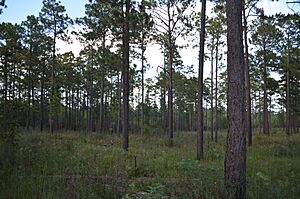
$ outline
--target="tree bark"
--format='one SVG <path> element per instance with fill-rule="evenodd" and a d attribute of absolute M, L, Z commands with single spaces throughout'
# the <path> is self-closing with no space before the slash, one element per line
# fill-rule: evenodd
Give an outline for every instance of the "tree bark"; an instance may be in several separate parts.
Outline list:
<path fill-rule="evenodd" d="M 45 95 L 44 97 L 45 93 L 44 91 L 45 83 L 45 61 L 43 61 L 42 66 L 41 82 L 40 85 L 41 94 L 40 95 L 40 131 L 42 132 L 44 128 L 44 109 L 45 111 L 44 103 Z"/>
<path fill-rule="evenodd" d="M 103 130 L 103 124 L 104 108 L 104 79 L 105 79 L 103 74 L 101 75 L 100 86 L 100 97 L 99 112 L 99 132 L 101 132 L 102 134 Z"/>
<path fill-rule="evenodd" d="M 76 114 L 76 109 L 78 108 L 74 106 L 74 93 L 75 95 L 74 89 L 70 88 L 71 89 L 70 93 L 71 91 L 70 96 L 71 94 L 70 98 L 69 111 L 70 116 L 69 114 L 69 130 L 73 130 L 74 128 L 74 124 L 76 120 L 76 117 L 74 117 L 74 114 Z"/>
<path fill-rule="evenodd" d="M 228 123 L 228 130 L 226 151 L 225 158 L 225 185 L 227 197 L 225 198 L 231 198 L 242 199 L 246 197 L 246 145 L 245 122 L 245 86 L 245 77 L 244 73 L 245 69 L 243 46 L 242 25 L 242 1 L 228 0 L 226 5 L 227 23 L 227 38 L 228 52 L 227 56 L 228 74 L 228 109 L 227 113 Z"/>
<path fill-rule="evenodd" d="M 145 68 L 144 64 L 145 60 L 145 48 L 144 44 L 145 36 L 143 24 L 142 22 L 142 36 L 141 51 L 142 49 L 141 58 L 142 63 L 141 74 L 142 77 L 141 78 L 142 94 L 141 99 L 142 97 L 141 107 L 142 105 L 141 110 L 141 133 L 143 133 L 144 129 L 144 109 L 145 111 L 144 106 L 144 72 Z"/>
<path fill-rule="evenodd" d="M 248 139 L 248 146 L 251 146 L 252 144 L 252 129 L 251 110 L 251 106 L 250 87 L 250 80 L 249 69 L 250 71 L 249 62 L 248 41 L 247 32 L 248 34 L 248 29 L 247 20 L 245 12 L 245 0 L 243 2 L 243 18 L 244 32 L 243 30 L 244 35 L 245 53 L 245 82 L 246 100 L 245 99 L 246 107 L 246 128 L 246 132 Z"/>
<path fill-rule="evenodd" d="M 290 120 L 291 116 L 290 118 L 290 74 L 289 67 L 290 51 L 289 53 L 290 49 L 289 50 L 290 46 L 289 36 L 288 34 L 288 50 L 287 61 L 286 78 L 286 134 L 289 135 L 290 135 L 290 122 L 291 124 Z"/>
<path fill-rule="evenodd" d="M 203 122 L 203 78 L 204 58 L 204 51 L 205 45 L 204 47 L 205 39 L 205 19 L 206 13 L 205 15 L 206 9 L 206 0 L 202 0 L 201 17 L 201 24 L 199 50 L 199 62 L 198 83 L 198 116 L 197 143 L 197 160 L 201 160 L 204 158 L 203 145 L 203 129 L 204 131 Z"/>
<path fill-rule="evenodd" d="M 218 53 L 219 49 L 219 35 L 217 35 L 216 47 L 215 66 L 215 90 L 216 88 L 215 93 L 215 141 L 217 144 L 218 140 L 218 130 L 219 126 L 218 128 L 219 123 L 218 118 L 218 65 L 219 57 Z"/>
<path fill-rule="evenodd" d="M 259 134 L 262 134 L 262 102 L 261 104 L 262 100 L 261 93 L 261 89 L 259 89 L 258 94 L 258 122 Z"/>
<path fill-rule="evenodd" d="M 33 129 L 35 129 L 36 123 L 36 119 L 35 104 L 35 97 L 34 88 L 35 90 L 34 85 L 33 72 L 32 70 L 31 79 L 31 96 L 32 110 L 30 118 L 31 117 L 32 124 L 31 124 Z"/>
<path fill-rule="evenodd" d="M 268 135 L 269 135 L 269 123 L 268 110 L 268 106 L 267 89 L 267 74 L 266 55 L 263 55 L 264 62 L 263 69 L 263 134 Z M 265 45 L 264 44 L 263 51 L 266 52 L 265 47 Z"/>
<path fill-rule="evenodd" d="M 100 88 L 100 95 L 99 112 L 99 124 L 98 129 L 99 127 L 99 132 L 103 132 L 103 124 L 104 108 L 104 93 L 105 75 L 104 70 L 101 71 Z M 102 51 L 103 55 L 105 53 L 106 43 L 106 35 L 107 34 L 103 33 L 102 40 Z"/>
<path fill-rule="evenodd" d="M 8 93 L 8 64 L 7 57 L 5 57 L 4 70 L 3 68 L 4 74 L 4 95 L 3 99 L 4 97 L 3 101 L 4 103 L 3 107 L 4 105 L 3 109 L 6 114 L 6 108 Z"/>
<path fill-rule="evenodd" d="M 164 76 L 163 87 L 163 91 L 162 98 L 163 96 L 162 103 L 162 126 L 164 131 L 167 137 L 167 121 L 168 121 L 167 117 L 168 113 L 167 115 L 166 100 L 167 80 L 166 76 L 167 78 L 166 67 L 166 57 L 164 52 L 164 66 L 163 70 Z"/>
<path fill-rule="evenodd" d="M 69 91 L 66 87 L 65 90 L 65 105 L 64 110 L 65 108 L 64 113 L 65 111 L 64 126 L 65 130 L 68 130 L 69 126 L 69 122 L 68 124 L 69 119 L 68 119 L 69 117 L 68 110 L 69 98 L 68 100 L 69 96 Z"/>
<path fill-rule="evenodd" d="M 76 90 L 76 101 L 75 116 L 75 121 L 74 128 L 73 128 L 75 131 L 78 130 L 79 125 L 80 121 L 80 114 L 81 108 L 79 103 L 80 99 L 80 92 L 78 87 Z"/>
<path fill-rule="evenodd" d="M 93 97 L 91 91 L 89 94 L 89 99 L 88 97 L 89 101 L 88 116 L 88 131 L 91 132 L 93 131 Z M 92 80 L 91 81 L 92 83 Z"/>
<path fill-rule="evenodd" d="M 213 105 L 214 99 L 214 93 L 213 89 L 214 85 L 213 78 L 213 73 L 214 75 L 213 71 L 214 65 L 213 67 L 214 61 L 214 35 L 213 35 L 211 50 L 211 83 L 210 87 L 211 91 L 210 95 L 211 115 L 211 123 L 210 127 L 211 135 L 211 141 L 215 140 L 214 139 L 214 135 L 213 137 L 214 131 L 214 109 Z"/>
<path fill-rule="evenodd" d="M 56 123 L 55 119 L 56 115 L 54 112 L 56 112 L 56 110 L 53 110 L 55 102 L 56 101 L 53 101 L 58 99 L 55 99 L 56 95 L 55 75 L 55 71 L 56 55 L 56 39 L 57 33 L 56 21 L 54 18 L 54 34 L 53 38 L 52 55 L 52 59 L 51 76 L 51 90 L 50 107 L 50 115 L 49 122 L 50 132 L 53 133 L 56 125 Z"/>
<path fill-rule="evenodd" d="M 173 86 L 173 45 L 172 36 L 171 23 L 170 2 L 168 2 L 168 45 L 168 73 L 169 77 L 168 82 L 168 124 L 167 129 L 170 145 L 173 146 L 173 122 L 173 90 L 172 92 Z"/>
<path fill-rule="evenodd" d="M 130 0 L 126 0 L 125 20 L 124 22 L 123 43 L 123 56 L 124 56 L 123 73 L 123 118 L 122 116 L 123 122 L 122 130 L 123 132 L 123 149 L 127 151 L 128 149 L 128 144 L 129 140 L 128 139 L 129 135 L 128 131 L 129 131 L 129 84 L 129 18 Z"/>
<path fill-rule="evenodd" d="M 167 126 L 168 136 L 170 140 L 170 144 L 172 147 L 173 143 L 173 96 L 172 87 L 173 87 L 172 83 L 173 75 L 172 68 L 173 63 L 172 52 L 169 52 L 168 65 L 168 71 L 169 75 L 168 82 L 168 122 Z M 171 47 L 169 47 L 169 51 L 172 51 Z M 169 45 L 171 45 L 170 43 Z"/>
<path fill-rule="evenodd" d="M 28 91 L 27 96 L 28 94 L 27 98 L 28 108 L 26 122 L 26 130 L 29 131 L 31 120 L 32 113 L 30 112 L 32 111 L 31 108 L 31 81 L 32 83 L 31 79 L 32 77 L 31 73 L 32 69 L 31 62 L 31 48 L 30 46 L 29 62 L 29 64 L 27 72 L 28 83 L 27 88 L 27 93 Z"/>
<path fill-rule="evenodd" d="M 123 79 L 121 74 L 121 78 L 119 74 L 118 75 L 118 114 L 117 129 L 117 134 L 120 135 L 122 130 L 122 119 L 121 121 L 122 113 L 122 83 Z"/>

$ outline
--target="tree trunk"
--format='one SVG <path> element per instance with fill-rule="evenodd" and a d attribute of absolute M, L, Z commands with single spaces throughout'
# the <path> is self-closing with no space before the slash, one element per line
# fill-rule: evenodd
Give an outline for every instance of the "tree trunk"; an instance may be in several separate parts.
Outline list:
<path fill-rule="evenodd" d="M 211 141 L 215 140 L 214 139 L 213 135 L 214 133 L 214 110 L 213 106 L 214 96 L 213 86 L 214 88 L 213 76 L 214 72 L 213 74 L 213 69 L 214 65 L 213 67 L 214 59 L 213 60 L 214 52 L 214 35 L 213 35 L 211 50 L 211 83 L 210 87 L 211 91 L 210 95 L 211 114 L 211 119 L 210 117 L 211 121 L 210 120 L 211 124 L 210 126 L 211 136 Z"/>
<path fill-rule="evenodd" d="M 36 122 L 36 118 L 35 105 L 35 99 L 34 86 L 33 73 L 32 71 L 31 84 L 31 93 L 32 113 L 31 111 L 32 115 L 30 116 L 31 118 L 32 124 L 31 124 L 33 129 L 35 129 Z"/>
<path fill-rule="evenodd" d="M 16 85 L 16 75 L 17 77 L 16 70 L 16 63 L 14 62 L 12 63 L 13 67 L 13 72 L 11 76 L 12 80 L 12 84 L 11 95 L 10 95 L 13 102 L 15 99 L 15 93 L 16 87 L 15 89 Z"/>
<path fill-rule="evenodd" d="M 70 115 L 69 120 L 69 129 L 72 130 L 74 129 L 74 124 L 76 120 L 76 111 L 77 107 L 74 106 L 74 93 L 75 95 L 74 89 L 71 89 L 71 93 L 70 96 L 71 94 L 70 98 L 71 97 L 70 101 L 71 99 L 69 106 L 69 111 Z M 74 116 L 75 114 L 75 118 Z"/>
<path fill-rule="evenodd" d="M 56 125 L 56 120 L 55 122 L 56 113 L 55 115 L 56 110 L 54 110 L 54 108 L 55 104 L 56 104 L 54 100 L 58 100 L 56 98 L 56 93 L 55 76 L 55 72 L 56 54 L 56 22 L 54 19 L 54 34 L 53 39 L 52 56 L 52 60 L 51 77 L 51 90 L 50 107 L 50 114 L 49 123 L 50 131 L 52 134 Z"/>
<path fill-rule="evenodd" d="M 290 75 L 289 66 L 290 52 L 289 47 L 290 49 L 289 34 L 288 36 L 288 50 L 287 61 L 286 78 L 286 134 L 289 135 L 290 135 L 290 122 L 291 118 L 290 115 Z"/>
<path fill-rule="evenodd" d="M 249 58 L 248 45 L 248 41 L 247 32 L 248 34 L 247 20 L 245 12 L 245 0 L 243 2 L 243 11 L 244 33 L 245 54 L 245 82 L 246 100 L 245 99 L 246 107 L 246 118 L 245 122 L 246 128 L 246 132 L 248 139 L 248 146 L 251 146 L 252 144 L 252 129 L 251 110 L 251 106 L 250 87 L 250 80 L 249 69 L 250 71 L 249 64 Z"/>
<path fill-rule="evenodd" d="M 228 52 L 227 56 L 228 68 L 228 121 L 228 130 L 226 151 L 225 158 L 225 185 L 227 197 L 225 198 L 231 198 L 242 199 L 246 197 L 246 145 L 245 122 L 245 90 L 244 86 L 245 80 L 245 68 L 243 47 L 242 24 L 242 1 L 228 0 L 226 5 L 227 23 L 227 38 Z"/>
<path fill-rule="evenodd" d="M 89 100 L 90 102 L 89 98 L 89 94 L 87 92 L 86 101 L 86 118 L 85 122 L 86 126 L 86 132 L 89 132 L 89 115 L 90 117 L 89 112 L 90 107 L 89 104 Z"/>
<path fill-rule="evenodd" d="M 203 129 L 204 131 L 203 124 L 203 78 L 204 58 L 204 51 L 205 45 L 204 47 L 205 39 L 205 24 L 206 0 L 202 0 L 201 17 L 201 24 L 199 50 L 199 62 L 198 83 L 198 116 L 197 143 L 197 160 L 201 160 L 204 158 L 203 145 Z"/>
<path fill-rule="evenodd" d="M 269 126 L 270 132 L 272 129 L 272 108 L 271 104 L 272 106 L 271 99 L 272 101 L 271 95 L 268 99 L 268 107 L 270 107 L 268 112 Z"/>
<path fill-rule="evenodd" d="M 26 122 L 26 130 L 29 131 L 31 119 L 32 114 L 31 113 L 31 77 L 32 79 L 31 74 L 31 61 L 30 62 L 28 67 L 27 76 L 28 80 L 27 91 L 28 95 L 27 98 L 28 108 Z M 31 58 L 30 58 L 31 56 L 29 55 L 29 60 L 31 60 Z"/>
<path fill-rule="evenodd" d="M 142 63 L 141 74 L 142 77 L 141 82 L 142 90 L 142 94 L 141 99 L 142 97 L 141 107 L 142 105 L 141 110 L 141 133 L 143 133 L 144 129 L 144 69 L 145 71 L 144 66 L 145 57 L 144 53 L 145 55 L 145 51 L 144 42 L 145 38 L 144 29 L 142 25 L 142 36 L 141 51 L 142 49 L 141 58 Z M 143 23 L 142 24 L 143 26 Z"/>
<path fill-rule="evenodd" d="M 264 56 L 263 75 L 263 132 L 265 135 L 269 135 L 269 125 L 268 110 L 268 106 L 267 89 L 267 70 L 266 59 L 266 55 L 262 55 Z M 266 51 L 264 45 L 264 52 Z"/>
<path fill-rule="evenodd" d="M 206 100 L 205 105 L 205 118 L 204 116 L 205 120 L 205 125 L 204 128 L 205 126 L 204 131 L 207 131 L 208 127 L 208 104 Z M 209 136 L 207 140 L 209 143 Z"/>
<path fill-rule="evenodd" d="M 121 74 L 121 76 L 120 78 L 118 73 L 118 114 L 117 129 L 117 134 L 119 135 L 121 133 L 122 127 L 122 123 L 121 119 L 122 115 L 122 95 L 121 97 L 122 93 L 122 83 L 123 79 Z"/>
<path fill-rule="evenodd" d="M 76 90 L 76 100 L 75 115 L 75 123 L 73 129 L 74 130 L 76 131 L 78 128 L 80 121 L 80 113 L 81 109 L 80 104 L 80 92 L 78 87 Z"/>
<path fill-rule="evenodd" d="M 6 114 L 6 106 L 8 94 L 8 64 L 7 57 L 5 57 L 4 70 L 3 68 L 4 74 L 4 95 L 3 99 L 4 97 L 3 103 L 4 101 L 3 109 Z"/>
<path fill-rule="evenodd" d="M 165 85 L 163 85 L 163 87 L 161 89 L 161 128 L 162 128 L 164 133 L 166 132 L 165 125 L 165 114 L 166 110 L 165 101 Z"/>
<path fill-rule="evenodd" d="M 130 0 L 126 0 L 125 20 L 124 24 L 123 41 L 123 54 L 124 58 L 123 71 L 123 118 L 122 116 L 123 122 L 122 130 L 123 132 L 123 149 L 127 151 L 128 149 L 128 140 L 129 132 L 128 134 L 129 128 L 129 18 Z"/>
<path fill-rule="evenodd" d="M 81 119 L 82 117 L 81 125 L 84 129 L 85 127 L 85 132 L 89 131 L 88 130 L 87 120 L 88 116 L 88 102 L 87 98 L 88 94 L 87 96 L 83 90 L 82 94 L 83 100 L 83 109 Z"/>
<path fill-rule="evenodd" d="M 189 127 L 188 130 L 191 131 L 192 131 L 193 127 L 193 113 L 191 109 L 188 113 L 189 115 L 188 119 L 189 123 Z"/>
<path fill-rule="evenodd" d="M 217 35 L 216 47 L 215 68 L 215 90 L 216 88 L 215 93 L 215 141 L 217 144 L 218 140 L 218 127 L 219 129 L 218 124 L 219 126 L 218 121 L 218 58 L 219 60 L 218 54 L 219 48 L 218 50 L 219 46 L 219 35 Z"/>
<path fill-rule="evenodd" d="M 172 35 L 171 24 L 170 1 L 168 4 L 168 47 L 168 76 L 169 74 L 168 83 L 168 124 L 167 129 L 170 145 L 173 146 L 173 90 L 172 92 L 173 87 L 172 83 L 173 79 L 173 47 Z"/>
<path fill-rule="evenodd" d="M 295 103 L 298 107 L 298 104 L 300 100 L 300 94 L 299 96 L 300 91 L 299 93 L 300 87 L 300 81 L 296 80 L 297 88 L 298 95 L 297 95 L 295 99 Z M 298 113 L 295 117 L 295 133 L 299 133 L 299 115 Z"/>
<path fill-rule="evenodd" d="M 169 48 L 169 53 L 168 70 L 169 75 L 168 82 L 168 122 L 167 129 L 168 133 L 167 133 L 170 140 L 170 144 L 172 147 L 173 143 L 173 103 L 172 80 L 173 79 L 172 76 L 173 73 L 172 68 L 173 63 L 172 52 L 171 46 Z M 170 43 L 168 44 L 171 45 Z"/>
<path fill-rule="evenodd" d="M 100 82 L 100 96 L 99 113 L 99 132 L 103 132 L 103 125 L 104 109 L 104 93 L 105 75 L 104 70 L 100 71 L 102 72 Z M 105 53 L 106 45 L 106 34 L 104 33 L 102 37 L 102 51 L 103 55 Z"/>
<path fill-rule="evenodd" d="M 93 130 L 93 98 L 91 95 L 89 99 L 90 100 L 89 105 L 90 103 L 89 112 L 89 131 L 92 132 Z"/>
<path fill-rule="evenodd" d="M 297 116 L 296 117 L 296 112 L 295 108 L 297 107 L 295 99 L 297 94 L 296 93 L 296 80 L 292 77 L 291 76 L 290 81 L 292 80 L 292 82 L 290 82 L 290 91 L 291 89 L 293 94 L 292 98 L 290 95 L 290 107 L 295 107 L 290 110 L 290 132 L 291 134 L 295 134 L 296 131 L 295 127 L 296 123 L 295 125 L 295 120 Z"/>
<path fill-rule="evenodd" d="M 69 121 L 68 112 L 68 108 L 69 100 L 68 102 L 69 98 L 68 100 L 69 96 L 69 92 L 67 88 L 65 88 L 65 105 L 64 110 L 65 108 L 64 113 L 65 111 L 64 122 L 64 126 L 65 130 L 68 130 L 69 126 L 68 119 Z"/>
<path fill-rule="evenodd" d="M 100 90 L 100 97 L 99 112 L 99 132 L 101 132 L 102 134 L 103 130 L 103 124 L 104 108 L 104 81 L 105 79 L 103 74 L 101 75 Z"/>
<path fill-rule="evenodd" d="M 45 92 L 44 93 L 45 77 L 45 61 L 43 61 L 42 66 L 42 71 L 40 87 L 41 92 L 40 97 L 40 131 L 42 132 L 44 128 L 44 112 L 45 108 L 44 106 L 44 102 L 45 96 L 44 98 Z"/>
<path fill-rule="evenodd" d="M 255 126 L 254 126 L 256 129 L 257 131 L 259 127 L 259 121 L 260 123 L 259 118 L 259 109 L 257 108 L 255 108 L 253 114 Z M 256 95 L 256 92 L 253 92 L 253 96 L 254 100 L 252 100 L 252 107 L 256 107 L 255 106 L 257 103 L 259 99 L 258 95 Z"/>
<path fill-rule="evenodd" d="M 162 102 L 162 126 L 164 131 L 167 137 L 167 121 L 168 121 L 167 117 L 168 113 L 167 115 L 166 100 L 166 96 L 167 84 L 167 80 L 166 76 L 167 78 L 166 69 L 166 57 L 164 52 L 164 67 L 163 71 L 164 73 L 163 90 L 162 99 L 163 97 Z"/>

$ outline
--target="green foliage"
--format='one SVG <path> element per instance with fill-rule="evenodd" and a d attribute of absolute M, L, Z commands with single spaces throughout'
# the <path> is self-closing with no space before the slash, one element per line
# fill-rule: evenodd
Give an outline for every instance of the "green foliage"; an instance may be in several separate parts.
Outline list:
<path fill-rule="evenodd" d="M 45 30 L 49 32 L 54 40 L 55 43 L 56 36 L 57 37 L 66 40 L 67 36 L 65 32 L 63 32 L 67 29 L 68 25 L 73 23 L 66 13 L 65 7 L 63 5 L 62 6 L 60 1 L 54 0 L 43 0 L 43 6 L 41 10 L 40 15 L 41 21 L 44 26 Z M 56 43 L 52 44 L 55 45 L 55 44 Z"/>
<path fill-rule="evenodd" d="M 148 135 L 150 134 L 151 130 L 149 126 L 148 125 L 144 125 L 143 134 Z"/>
<path fill-rule="evenodd" d="M 0 158 L 0 169 L 2 168 L 7 169 L 11 171 L 10 167 L 11 168 L 15 165 L 16 161 L 16 154 L 18 147 L 18 143 L 19 123 L 20 117 L 19 112 L 22 108 L 22 104 L 20 104 L 16 102 L 11 102 L 7 101 L 2 104 L 0 110 Z"/>
<path fill-rule="evenodd" d="M 146 198 L 222 198 L 224 193 L 223 180 L 223 167 L 225 135 L 221 132 L 219 144 L 212 143 L 205 145 L 206 155 L 203 161 L 195 161 L 195 133 L 182 132 L 175 134 L 174 147 L 167 147 L 164 143 L 165 138 L 152 135 L 131 135 L 132 144 L 127 153 L 120 149 L 121 138 L 113 135 L 97 134 L 76 134 L 72 133 L 56 134 L 21 134 L 18 142 L 15 165 L 10 167 L 1 165 L 0 178 L 4 179 L 0 183 L 1 196 L 5 198 L 30 198 L 34 197 L 45 198 Z M 290 137 L 285 137 L 283 133 L 279 132 L 275 135 L 267 136 L 254 136 L 254 146 L 248 150 L 247 189 L 247 198 L 297 198 L 299 191 L 300 138 L 298 133 Z M 3 160 L 3 148 L 1 147 L 1 160 Z"/>
<path fill-rule="evenodd" d="M 163 198 L 163 197 L 165 193 L 166 188 L 165 186 L 160 184 L 161 183 L 156 183 L 156 184 L 148 186 L 147 187 L 147 192 L 151 195 L 146 198 L 152 199 L 156 199 Z"/>

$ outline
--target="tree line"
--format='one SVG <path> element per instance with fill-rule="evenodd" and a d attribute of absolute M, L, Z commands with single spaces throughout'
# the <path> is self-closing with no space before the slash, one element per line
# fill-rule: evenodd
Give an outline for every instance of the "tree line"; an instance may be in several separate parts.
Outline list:
<path fill-rule="evenodd" d="M 122 122 L 117 120 L 121 117 L 122 87 L 122 66 L 123 60 L 122 32 L 124 17 L 121 2 L 96 1 L 86 5 L 86 16 L 74 21 L 83 27 L 80 31 L 74 32 L 84 47 L 77 57 L 71 52 L 57 54 L 57 39 L 69 40 L 68 27 L 75 23 L 67 15 L 64 6 L 54 1 L 45 1 L 39 16 L 29 16 L 21 24 L 1 23 L 1 63 L 2 67 L 1 74 L 1 98 L 3 104 L 16 100 L 23 108 L 22 126 L 29 128 L 51 129 L 50 131 L 62 129 L 68 130 L 109 131 L 120 132 Z M 131 11 L 129 25 L 131 51 L 130 56 L 129 82 L 130 110 L 133 130 L 158 126 L 166 131 L 169 127 L 167 115 L 173 115 L 176 120 L 175 130 L 192 130 L 196 128 L 197 82 L 192 66 L 184 66 L 179 51 L 183 46 L 175 41 L 180 37 L 195 36 L 199 22 L 195 12 L 190 13 L 186 12 L 194 6 L 191 2 L 168 4 L 161 2 L 156 5 L 144 1 L 130 5 Z M 297 115 L 298 107 L 290 105 L 297 103 L 297 78 L 299 74 L 297 67 L 298 51 L 298 15 L 286 15 L 266 16 L 259 10 L 257 16 L 248 29 L 251 35 L 249 40 L 254 49 L 249 58 L 252 109 L 257 111 L 252 115 L 255 128 L 263 126 L 263 133 L 268 133 L 268 116 L 281 117 L 281 121 L 275 122 L 274 127 L 284 126 L 284 108 L 291 115 Z M 222 87 L 226 82 L 226 69 L 224 61 L 225 27 L 224 4 L 218 2 L 212 11 L 216 14 L 207 20 L 206 28 L 207 48 L 205 58 L 211 62 L 211 75 L 204 82 L 204 102 L 207 113 L 206 117 L 213 123 L 204 125 L 211 130 L 219 121 L 227 118 L 218 118 L 218 113 L 226 116 L 226 88 Z M 144 75 L 149 65 L 145 53 L 151 43 L 159 43 L 165 59 L 154 79 L 145 80 Z M 173 93 L 175 113 L 169 114 L 169 94 Z M 294 128 L 297 118 L 289 116 L 289 127 Z M 172 9 L 179 11 L 167 20 L 168 12 Z M 270 113 L 273 105 L 282 110 L 273 114 Z M 274 71 L 280 75 L 280 80 L 277 80 L 271 75 Z M 192 15 L 195 19 L 194 24 L 186 19 Z M 275 103 L 271 100 L 274 95 L 280 95 Z M 219 126 L 225 128 L 225 120 Z M 160 120 L 152 121 L 156 115 Z M 286 103 L 285 96 L 290 98 Z M 105 117 L 110 121 L 102 121 Z M 184 87 L 192 88 L 187 91 Z"/>
<path fill-rule="evenodd" d="M 252 131 L 256 129 L 263 134 L 270 134 L 270 128 L 285 128 L 287 135 L 298 132 L 299 116 L 300 111 L 299 98 L 300 70 L 299 65 L 300 53 L 299 14 L 279 14 L 267 17 L 256 5 L 258 1 L 229 2 L 216 1 L 210 15 L 206 16 L 206 1 L 202 0 L 202 12 L 196 10 L 196 2 L 192 0 L 171 1 L 167 0 L 150 1 L 116 0 L 91 0 L 85 6 L 85 16 L 72 20 L 61 2 L 54 0 L 43 0 L 43 6 L 38 16 L 31 15 L 19 25 L 2 21 L 0 31 L 1 72 L 0 81 L 1 113 L 2 131 L 18 125 L 29 131 L 36 130 L 53 132 L 64 131 L 76 131 L 123 134 L 123 147 L 126 151 L 129 145 L 128 132 L 145 134 L 154 132 L 166 136 L 173 146 L 174 131 L 198 131 L 197 159 L 203 159 L 203 150 L 204 130 L 210 131 L 206 140 L 218 142 L 218 130 L 228 128 L 228 149 L 237 152 L 231 156 L 226 156 L 229 170 L 245 164 L 246 151 L 244 143 L 252 144 Z M 179 50 L 191 46 L 199 49 L 199 70 L 197 78 L 192 66 L 184 66 Z M 71 42 L 70 35 L 74 35 L 83 47 L 77 57 L 73 52 L 57 53 L 57 40 Z M 162 53 L 164 61 L 158 68 L 155 77 L 146 79 L 145 74 L 151 65 L 151 60 L 147 60 L 146 53 Z M 210 76 L 203 80 L 204 60 L 210 61 Z M 148 47 L 154 44 L 159 45 L 161 52 L 149 52 Z M 70 33 L 70 27 L 75 24 L 79 28 Z M 236 181 L 229 174 L 225 180 Z M 231 148 L 240 145 L 238 151 Z M 237 161 L 233 161 L 234 157 L 242 157 Z M 186 42 L 178 42 L 183 38 Z M 240 193 L 244 193 L 243 187 Z"/>

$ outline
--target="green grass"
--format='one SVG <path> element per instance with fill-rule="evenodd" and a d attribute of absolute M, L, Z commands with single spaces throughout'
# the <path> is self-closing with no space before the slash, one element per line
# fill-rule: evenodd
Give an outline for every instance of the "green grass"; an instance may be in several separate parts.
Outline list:
<path fill-rule="evenodd" d="M 205 145 L 205 159 L 201 161 L 195 161 L 196 149 L 196 134 L 188 132 L 175 133 L 174 147 L 168 147 L 168 141 L 163 137 L 155 135 L 130 135 L 129 152 L 124 152 L 121 148 L 121 138 L 115 135 L 85 134 L 68 133 L 58 134 L 21 134 L 18 143 L 16 158 L 16 163 L 13 167 L 5 161 L 0 162 L 0 198 L 107 198 L 219 198 L 223 196 L 224 189 L 223 182 L 223 174 L 225 139 L 225 133 L 220 134 L 219 144 L 212 142 Z M 270 136 L 264 136 L 258 135 L 254 136 L 254 145 L 248 149 L 247 168 L 247 198 L 300 198 L 300 133 L 288 137 L 281 133 L 277 133 Z M 0 156 L 1 160 L 5 160 L 2 146 Z"/>

